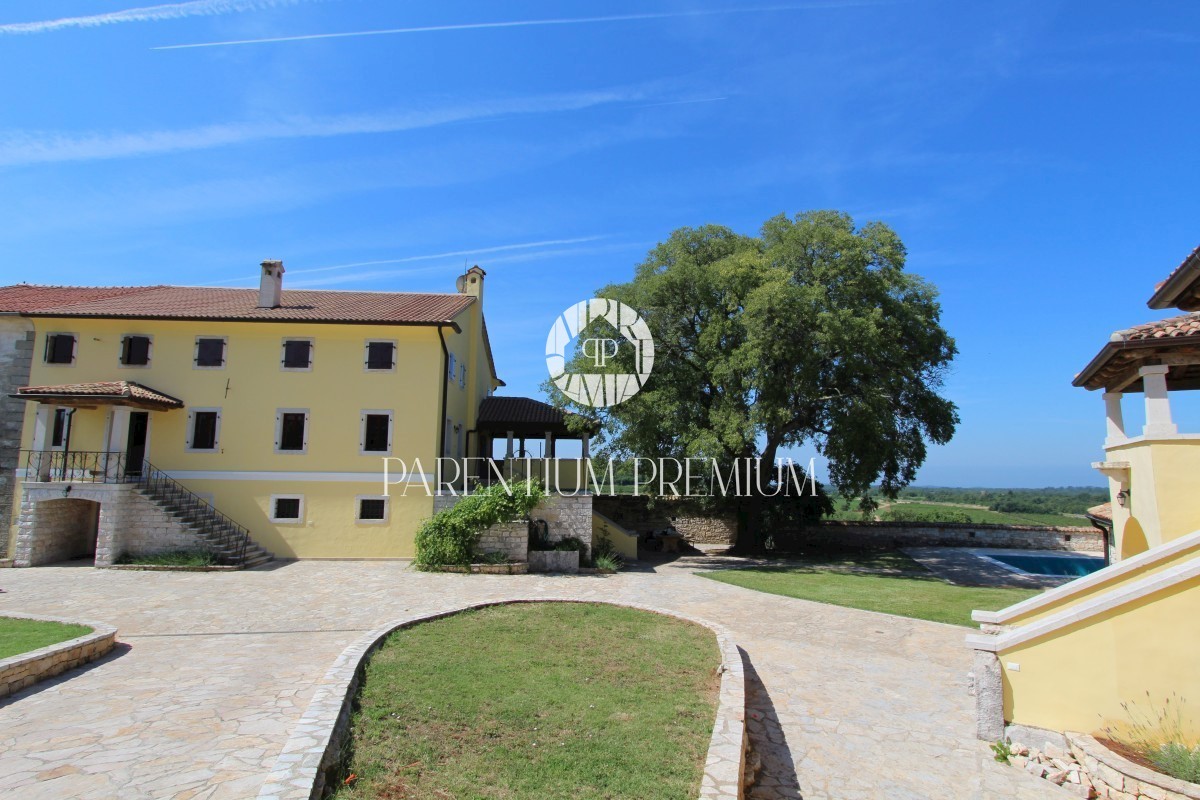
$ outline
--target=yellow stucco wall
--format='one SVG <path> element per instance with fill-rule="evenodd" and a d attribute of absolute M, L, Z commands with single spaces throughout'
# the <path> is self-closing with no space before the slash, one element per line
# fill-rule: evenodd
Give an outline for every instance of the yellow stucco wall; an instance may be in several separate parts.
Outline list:
<path fill-rule="evenodd" d="M 1097 731 L 1106 723 L 1127 720 L 1121 702 L 1137 702 L 1145 708 L 1146 691 L 1161 704 L 1173 691 L 1191 704 L 1200 703 L 1200 637 L 1194 636 L 1195 620 L 1200 619 L 1200 577 L 1183 582 L 1035 640 L 1000 652 L 1005 692 L 1005 719 L 1011 722 L 1055 730 Z M 1187 720 L 1185 734 L 1200 736 L 1200 717 L 1192 713 Z"/>
<path fill-rule="evenodd" d="M 197 492 L 211 494 L 216 507 L 250 530 L 255 541 L 282 557 L 327 558 L 412 557 L 414 532 L 420 521 L 432 514 L 432 500 L 419 491 L 392 498 L 387 524 L 355 522 L 356 497 L 383 493 L 381 456 L 360 454 L 362 411 L 392 411 L 392 455 L 412 465 L 419 457 L 424 473 L 432 474 L 445 421 L 441 411 L 444 390 L 453 448 L 456 424 L 463 449 L 480 401 L 496 386 L 484 354 L 481 303 L 473 303 L 456 318 L 460 333 L 444 327 L 447 347 L 468 370 L 464 381 L 448 379 L 436 327 L 413 326 L 79 319 L 37 319 L 31 386 L 121 380 L 134 381 L 183 400 L 185 409 L 150 412 L 147 459 Z M 72 452 L 108 450 L 109 407 L 76 411 L 69 444 Z M 307 409 L 309 414 L 307 451 L 302 454 L 275 453 L 277 409 Z M 189 409 L 220 409 L 219 450 L 212 453 L 187 452 Z M 276 524 L 267 519 L 272 494 L 305 495 L 304 524 Z M 227 337 L 226 366 L 219 370 L 193 367 L 196 336 Z M 74 365 L 46 365 L 42 357 L 46 333 L 73 333 L 78 338 Z M 314 341 L 312 370 L 297 372 L 282 370 L 282 342 L 293 337 Z M 396 341 L 397 368 L 392 373 L 365 370 L 365 342 L 375 339 Z M 126 367 L 119 363 L 123 335 L 150 335 L 153 342 L 149 367 Z M 34 450 L 35 402 L 26 408 L 22 447 Z"/>
<path fill-rule="evenodd" d="M 1195 476 L 1200 465 L 1200 438 L 1181 438 L 1174 439 L 1137 440 L 1107 448 L 1105 457 L 1109 462 L 1129 462 L 1129 500 L 1126 508 L 1121 508 L 1114 499 L 1114 529 L 1116 557 L 1125 558 L 1191 532 L 1200 528 L 1200 494 L 1197 490 Z"/>

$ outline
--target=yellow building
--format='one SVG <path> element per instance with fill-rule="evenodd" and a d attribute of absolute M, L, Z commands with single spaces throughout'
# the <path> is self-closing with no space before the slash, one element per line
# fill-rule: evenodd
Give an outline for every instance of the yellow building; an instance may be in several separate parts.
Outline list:
<path fill-rule="evenodd" d="M 457 292 L 438 294 L 285 290 L 283 262 L 265 261 L 258 290 L 167 286 L 127 287 L 114 296 L 88 299 L 66 290 L 57 306 L 48 287 L 36 307 L 19 315 L 33 326 L 33 354 L 27 383 L 11 394 L 26 405 L 8 550 L 19 567 L 94 552 L 100 566 L 128 552 L 183 544 L 198 535 L 235 563 L 269 558 L 381 558 L 413 556 L 415 530 L 432 512 L 437 458 L 476 455 L 492 445 L 475 433 L 481 403 L 499 386 L 483 315 L 484 271 L 475 266 L 458 279 Z M 384 486 L 384 458 L 390 458 L 390 478 L 406 475 L 410 485 Z"/>
<path fill-rule="evenodd" d="M 1116 332 L 1073 382 L 1078 386 L 1103 391 L 1107 422 L 1104 460 L 1093 465 L 1109 480 L 1110 508 L 1092 510 L 1111 517 L 1111 566 L 998 612 L 974 612 L 982 632 L 968 637 L 968 645 L 976 650 L 974 674 L 980 737 L 994 741 L 1005 735 L 1006 726 L 1089 733 L 1128 718 L 1122 703 L 1163 703 L 1173 693 L 1185 699 L 1190 713 L 1183 720 L 1185 735 L 1200 736 L 1200 627 L 1200 434 L 1179 431 L 1171 412 L 1171 393 L 1200 389 L 1200 247 L 1156 289 L 1148 304 L 1155 309 L 1175 308 L 1189 313 Z M 1141 394 L 1146 422 L 1140 431 L 1127 430 L 1122 400 Z"/>

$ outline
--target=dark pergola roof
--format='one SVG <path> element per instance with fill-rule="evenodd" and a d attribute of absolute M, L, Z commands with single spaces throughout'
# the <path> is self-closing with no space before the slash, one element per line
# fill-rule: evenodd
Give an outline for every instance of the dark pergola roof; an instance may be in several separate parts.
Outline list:
<path fill-rule="evenodd" d="M 543 437 L 548 433 L 557 438 L 577 438 L 581 432 L 568 428 L 567 419 L 579 420 L 583 418 L 532 398 L 493 396 L 482 399 L 476 425 L 480 432 L 496 436 L 506 436 L 509 430 L 519 437 Z M 593 433 L 599 428 L 596 422 L 588 420 L 588 431 Z"/>

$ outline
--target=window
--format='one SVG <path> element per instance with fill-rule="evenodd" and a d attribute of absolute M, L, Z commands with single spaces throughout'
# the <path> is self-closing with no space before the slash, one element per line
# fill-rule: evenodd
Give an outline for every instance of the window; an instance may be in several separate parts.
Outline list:
<path fill-rule="evenodd" d="M 122 339 L 121 364 L 127 366 L 147 366 L 150 361 L 151 337 L 142 335 L 127 335 Z"/>
<path fill-rule="evenodd" d="M 396 344 L 392 341 L 368 341 L 366 345 L 366 369 L 370 371 L 392 371 L 395 367 L 395 358 Z"/>
<path fill-rule="evenodd" d="M 50 364 L 68 365 L 73 364 L 75 359 L 76 339 L 74 334 L 57 333 L 59 334 L 49 334 L 46 338 L 45 363 Z"/>
<path fill-rule="evenodd" d="M 188 451 L 217 451 L 220 420 L 220 409 L 194 409 L 189 414 L 189 439 L 187 447 Z"/>
<path fill-rule="evenodd" d="M 357 501 L 357 522 L 381 523 L 387 522 L 389 506 L 388 498 L 373 496 L 358 496 Z"/>
<path fill-rule="evenodd" d="M 307 445 L 307 433 L 308 411 L 301 409 L 282 409 L 277 412 L 276 433 L 276 452 L 285 453 L 302 453 L 306 451 Z"/>
<path fill-rule="evenodd" d="M 295 370 L 306 371 L 311 369 L 313 344 L 310 339 L 292 339 L 283 341 L 282 366 L 284 370 Z"/>
<path fill-rule="evenodd" d="M 364 411 L 362 415 L 360 450 L 362 454 L 375 453 L 390 453 L 391 447 L 392 411 Z"/>
<path fill-rule="evenodd" d="M 55 408 L 52 429 L 51 448 L 61 448 L 64 446 L 68 415 L 67 409 L 61 408 Z"/>
<path fill-rule="evenodd" d="M 226 338 L 198 337 L 196 341 L 195 367 L 200 368 L 218 369 L 225 367 Z"/>
<path fill-rule="evenodd" d="M 303 510 L 303 495 L 272 495 L 270 499 L 270 521 L 280 523 L 292 523 L 303 522 L 304 518 Z"/>

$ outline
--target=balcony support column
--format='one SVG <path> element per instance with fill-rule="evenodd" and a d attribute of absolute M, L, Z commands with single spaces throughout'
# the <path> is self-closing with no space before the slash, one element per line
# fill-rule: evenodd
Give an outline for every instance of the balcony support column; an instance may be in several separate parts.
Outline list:
<path fill-rule="evenodd" d="M 51 452 L 53 448 L 53 434 L 54 420 L 57 407 L 49 404 L 39 403 L 37 407 L 34 429 L 33 448 L 38 453 L 31 461 L 30 466 L 37 471 L 37 481 L 42 482 L 49 481 L 52 462 Z"/>
<path fill-rule="evenodd" d="M 110 415 L 106 451 L 110 453 L 123 453 L 127 447 L 131 408 L 124 406 L 113 406 Z M 119 479 L 121 475 L 121 458 L 115 457 L 107 461 L 105 468 L 106 476 L 110 479 Z"/>
<path fill-rule="evenodd" d="M 590 434 L 584 433 L 582 437 L 582 444 L 581 455 L 582 459 L 586 460 L 590 458 Z"/>
<path fill-rule="evenodd" d="M 1105 442 L 1105 447 L 1110 447 L 1124 443 L 1127 439 L 1124 422 L 1122 404 L 1123 394 L 1119 392 L 1105 392 L 1103 398 L 1105 403 L 1107 431 Z"/>
<path fill-rule="evenodd" d="M 1139 373 L 1143 379 L 1146 423 L 1143 429 L 1144 436 L 1157 438 L 1177 435 L 1178 429 L 1172 420 L 1166 380 L 1169 369 L 1168 365 L 1151 365 L 1140 367 Z"/>

